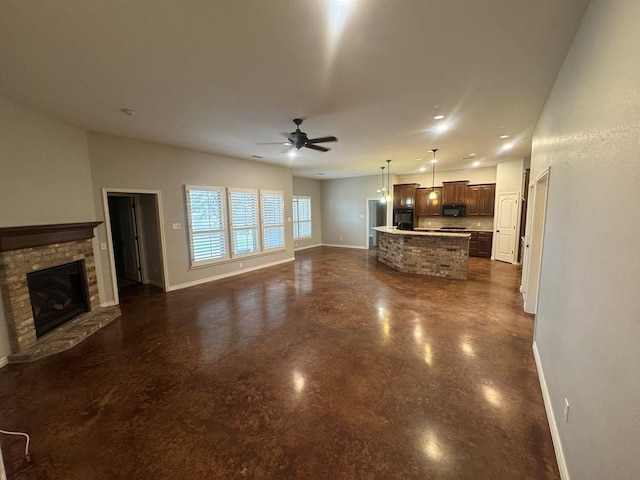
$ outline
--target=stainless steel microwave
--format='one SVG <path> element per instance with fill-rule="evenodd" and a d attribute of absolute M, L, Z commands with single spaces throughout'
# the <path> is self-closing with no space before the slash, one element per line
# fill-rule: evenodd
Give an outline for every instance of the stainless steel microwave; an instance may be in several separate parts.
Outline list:
<path fill-rule="evenodd" d="M 442 206 L 442 216 L 449 217 L 462 217 L 466 216 L 466 205 L 460 204 L 446 204 Z"/>

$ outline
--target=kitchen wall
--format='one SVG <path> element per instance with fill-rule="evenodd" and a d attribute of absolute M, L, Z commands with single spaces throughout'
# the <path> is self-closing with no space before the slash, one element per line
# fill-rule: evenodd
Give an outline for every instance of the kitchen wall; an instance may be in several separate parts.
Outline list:
<path fill-rule="evenodd" d="M 640 3 L 636 0 L 592 0 L 544 109 L 534 134 L 531 179 L 550 167 L 547 213 L 545 225 L 535 342 L 548 395 L 549 410 L 562 447 L 556 452 L 572 479 L 636 479 L 640 470 L 638 450 L 640 443 L 640 298 L 640 250 L 635 246 L 640 233 L 640 210 L 637 206 L 640 181 L 639 155 L 640 93 L 640 31 L 637 24 L 640 17 Z M 571 403 L 567 422 L 563 412 L 565 397 Z M 594 219 L 603 220 L 596 229 Z"/>
<path fill-rule="evenodd" d="M 0 97 L 0 227 L 43 224 L 82 222 L 95 220 L 90 167 L 85 134 L 82 130 L 33 110 Z M 0 361 L 10 353 L 3 307 L 0 309 Z"/>
<path fill-rule="evenodd" d="M 102 134 L 87 133 L 96 208 L 95 215 L 99 221 L 104 219 L 102 188 L 157 190 L 161 192 L 163 213 L 162 224 L 165 232 L 168 281 L 169 290 L 200 283 L 224 276 L 293 259 L 292 225 L 289 221 L 285 225 L 286 250 L 192 269 L 189 265 L 188 235 L 184 185 L 197 185 L 264 189 L 284 191 L 285 199 L 285 218 L 292 217 L 292 177 L 289 168 L 227 157 Z M 99 274 L 102 282 L 103 302 L 113 300 L 114 294 L 112 286 L 109 255 L 107 251 L 100 251 L 101 270 Z M 103 225 L 97 228 L 98 241 L 106 242 L 107 229 Z M 170 227 L 174 223 L 179 223 L 182 229 L 174 230 Z"/>
<path fill-rule="evenodd" d="M 293 177 L 293 196 L 306 196 L 311 197 L 312 217 L 312 238 L 294 240 L 294 248 L 299 249 L 319 245 L 322 243 L 322 192 L 321 181 L 313 179 L 298 177 Z"/>
<path fill-rule="evenodd" d="M 450 181 L 469 180 L 470 184 L 496 183 L 496 166 L 488 167 L 453 170 L 445 170 L 439 171 L 440 164 L 437 164 L 435 175 L 435 186 L 442 186 L 442 181 Z M 424 187 L 432 187 L 432 180 L 431 163 L 427 165 L 428 171 L 423 173 L 404 175 L 398 175 L 396 183 L 417 183 Z"/>
<path fill-rule="evenodd" d="M 458 218 L 450 217 L 420 217 L 418 227 L 425 228 L 438 228 L 442 226 L 451 226 L 464 227 L 468 229 L 478 230 L 493 231 L 494 217 L 477 217 L 473 216 L 471 217 L 462 217 Z"/>

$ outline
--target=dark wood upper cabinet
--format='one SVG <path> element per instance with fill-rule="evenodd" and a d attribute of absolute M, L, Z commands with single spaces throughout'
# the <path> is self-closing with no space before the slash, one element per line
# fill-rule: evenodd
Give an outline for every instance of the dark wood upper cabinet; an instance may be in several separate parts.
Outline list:
<path fill-rule="evenodd" d="M 443 182 L 443 187 L 442 204 L 466 204 L 466 196 L 468 185 L 468 181 L 456 181 L 454 182 Z"/>
<path fill-rule="evenodd" d="M 435 189 L 429 188 L 418 188 L 416 191 L 416 215 L 421 216 L 441 216 L 442 187 L 436 187 Z M 436 193 L 436 199 L 429 199 L 429 196 L 433 189 Z"/>
<path fill-rule="evenodd" d="M 414 183 L 409 184 L 398 184 L 394 185 L 393 200 L 393 208 L 415 208 L 416 202 L 416 191 L 420 184 Z"/>
<path fill-rule="evenodd" d="M 471 185 L 467 187 L 466 198 L 466 203 L 467 207 L 466 212 L 467 216 L 494 216 L 495 192 L 495 184 L 484 184 L 482 185 Z"/>

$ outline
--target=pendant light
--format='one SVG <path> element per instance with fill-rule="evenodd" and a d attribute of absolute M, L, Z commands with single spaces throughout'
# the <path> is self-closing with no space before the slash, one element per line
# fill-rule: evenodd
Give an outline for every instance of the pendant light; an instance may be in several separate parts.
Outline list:
<path fill-rule="evenodd" d="M 386 200 L 384 181 L 384 171 L 385 167 L 383 166 L 379 168 L 381 168 L 381 189 L 377 190 L 379 191 L 377 192 L 381 194 L 380 202 L 382 203 L 386 203 L 387 198 Z"/>
<path fill-rule="evenodd" d="M 390 164 L 391 160 L 389 158 L 387 161 L 386 159 L 387 165 L 387 196 L 386 200 L 389 201 L 391 200 L 391 196 L 390 179 Z"/>
<path fill-rule="evenodd" d="M 436 157 L 437 148 L 433 148 L 435 149 L 432 149 L 433 154 L 432 165 L 432 189 L 428 196 L 429 200 L 437 200 L 438 196 L 435 190 L 435 167 L 437 162 Z"/>

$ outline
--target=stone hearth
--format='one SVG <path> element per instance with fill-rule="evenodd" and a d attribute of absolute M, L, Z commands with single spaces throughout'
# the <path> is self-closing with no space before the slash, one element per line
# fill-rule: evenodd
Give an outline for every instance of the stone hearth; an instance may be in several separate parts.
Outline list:
<path fill-rule="evenodd" d="M 120 315 L 119 307 L 100 307 L 92 242 L 93 230 L 100 222 L 89 222 L 85 223 L 0 228 L 0 290 L 2 294 L 12 353 L 8 360 L 14 362 L 35 360 L 72 347 Z M 82 314 L 41 337 L 37 337 L 27 282 L 27 274 L 36 271 L 75 261 L 80 261 L 83 267 L 89 311 Z"/>

